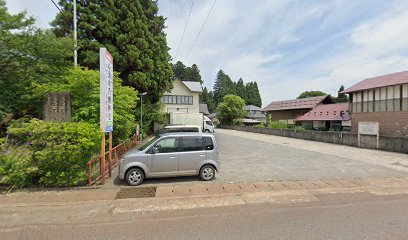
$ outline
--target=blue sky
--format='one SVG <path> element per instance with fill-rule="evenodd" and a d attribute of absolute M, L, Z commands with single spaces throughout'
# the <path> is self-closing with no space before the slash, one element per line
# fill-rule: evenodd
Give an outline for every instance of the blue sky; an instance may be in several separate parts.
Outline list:
<path fill-rule="evenodd" d="M 301 92 L 307 90 L 319 90 L 334 94 L 342 83 L 347 87 L 365 78 L 399 71 L 408 70 L 408 1 L 394 0 L 373 0 L 367 1 L 345 0 L 329 0 L 325 1 L 313 0 L 218 0 L 203 31 L 189 56 L 186 56 L 212 5 L 213 0 L 195 0 L 189 23 L 176 60 L 182 60 L 187 66 L 196 63 L 199 67 L 206 86 L 211 88 L 219 69 L 223 69 L 235 82 L 240 76 L 246 81 L 258 81 L 264 106 L 271 101 L 295 98 Z M 167 18 L 166 31 L 171 54 L 174 59 L 188 15 L 192 0 L 159 0 L 159 13 Z M 6 0 L 10 11 L 17 12 L 26 9 L 28 13 L 38 19 L 37 25 L 46 28 L 57 12 L 50 0 Z"/>

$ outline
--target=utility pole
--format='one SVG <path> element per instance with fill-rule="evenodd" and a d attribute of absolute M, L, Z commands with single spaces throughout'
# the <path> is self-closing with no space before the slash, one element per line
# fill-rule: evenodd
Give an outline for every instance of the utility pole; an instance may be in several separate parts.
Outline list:
<path fill-rule="evenodd" d="M 146 92 L 140 94 L 141 105 L 141 109 L 140 124 L 141 128 L 140 126 L 140 141 L 142 141 L 142 137 L 143 137 L 142 133 L 143 121 L 143 96 L 144 96 L 148 93 Z"/>
<path fill-rule="evenodd" d="M 73 14 L 74 34 L 74 65 L 76 68 L 77 64 L 77 15 L 76 0 L 74 0 L 73 3 Z"/>

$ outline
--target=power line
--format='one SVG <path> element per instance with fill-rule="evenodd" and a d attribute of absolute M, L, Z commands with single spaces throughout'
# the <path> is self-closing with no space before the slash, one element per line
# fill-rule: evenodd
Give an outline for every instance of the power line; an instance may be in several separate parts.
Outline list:
<path fill-rule="evenodd" d="M 192 50 L 200 35 L 210 15 L 214 7 L 217 0 L 214 0 L 213 4 L 203 24 L 192 45 L 189 51 L 186 56 L 186 58 L 187 58 Z"/>
<path fill-rule="evenodd" d="M 181 45 L 185 34 L 186 30 L 189 20 L 192 10 L 194 4 L 194 0 L 193 0 L 191 5 L 189 13 L 184 29 L 183 33 L 178 46 L 175 57 L 175 60 L 177 60 L 177 58 L 179 51 Z"/>
<path fill-rule="evenodd" d="M 61 12 L 63 11 L 59 8 L 59 6 L 53 1 L 55 0 L 51 0 L 51 1 L 57 9 Z"/>

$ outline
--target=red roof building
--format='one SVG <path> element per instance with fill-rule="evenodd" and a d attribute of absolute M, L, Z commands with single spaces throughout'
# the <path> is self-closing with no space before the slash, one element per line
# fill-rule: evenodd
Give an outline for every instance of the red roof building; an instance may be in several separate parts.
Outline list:
<path fill-rule="evenodd" d="M 319 105 L 305 114 L 295 119 L 295 122 L 301 122 L 304 127 L 308 128 L 312 128 L 316 130 L 349 130 L 351 116 L 348 110 L 350 104 L 346 103 L 340 103 L 336 104 L 331 104 Z"/>
<path fill-rule="evenodd" d="M 272 122 L 273 121 L 285 121 L 289 124 L 293 124 L 294 119 L 308 112 L 317 106 L 323 104 L 332 103 L 332 99 L 328 96 L 322 96 L 290 100 L 272 102 L 265 107 L 263 111 L 267 112 Z"/>
<path fill-rule="evenodd" d="M 350 104 L 349 108 L 352 115 L 351 130 L 354 134 L 358 132 L 358 122 L 378 122 L 380 135 L 386 136 L 403 137 L 408 137 L 408 71 L 400 72 L 366 79 L 348 88 L 343 92 L 349 94 Z"/>

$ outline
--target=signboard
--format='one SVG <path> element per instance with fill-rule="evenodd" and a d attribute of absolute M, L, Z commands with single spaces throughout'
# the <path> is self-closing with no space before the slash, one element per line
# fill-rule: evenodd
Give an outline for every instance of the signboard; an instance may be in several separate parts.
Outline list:
<path fill-rule="evenodd" d="M 113 59 L 111 55 L 106 48 L 100 48 L 100 127 L 103 132 L 113 132 Z"/>
<path fill-rule="evenodd" d="M 377 122 L 358 122 L 358 133 L 364 135 L 378 135 L 379 133 L 379 123 Z"/>

